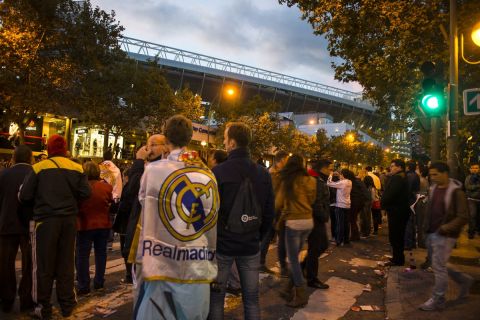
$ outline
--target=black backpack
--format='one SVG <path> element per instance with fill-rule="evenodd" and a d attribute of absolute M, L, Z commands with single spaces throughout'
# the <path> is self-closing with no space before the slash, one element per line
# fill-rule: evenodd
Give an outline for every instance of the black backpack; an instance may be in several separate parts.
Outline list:
<path fill-rule="evenodd" d="M 252 181 L 249 176 L 245 176 L 235 197 L 233 205 L 226 222 L 225 229 L 233 233 L 244 234 L 260 230 L 262 218 L 262 210 L 257 200 Z M 258 172 L 255 164 L 253 164 L 254 172 Z"/>

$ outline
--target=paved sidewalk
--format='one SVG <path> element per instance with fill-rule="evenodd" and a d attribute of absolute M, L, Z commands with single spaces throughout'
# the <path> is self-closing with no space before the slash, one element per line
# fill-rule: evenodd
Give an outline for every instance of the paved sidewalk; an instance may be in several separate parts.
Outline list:
<path fill-rule="evenodd" d="M 458 287 L 455 282 L 449 279 L 449 286 L 446 297 L 447 299 L 446 309 L 442 311 L 425 312 L 418 309 L 418 306 L 429 298 L 434 284 L 434 276 L 433 272 L 424 270 L 418 268 L 410 271 L 403 267 L 393 267 L 389 269 L 387 282 L 385 302 L 388 319 L 393 320 L 413 319 L 438 320 L 456 319 L 467 320 L 474 320 L 480 319 L 480 238 L 469 240 L 464 232 L 457 243 L 458 248 L 453 251 L 450 261 L 452 267 L 460 271 L 467 273 L 475 278 L 476 282 L 472 287 L 469 297 L 463 301 L 456 300 L 458 293 Z M 415 259 L 418 266 L 425 260 L 426 254 L 426 249 L 417 249 L 413 251 Z"/>

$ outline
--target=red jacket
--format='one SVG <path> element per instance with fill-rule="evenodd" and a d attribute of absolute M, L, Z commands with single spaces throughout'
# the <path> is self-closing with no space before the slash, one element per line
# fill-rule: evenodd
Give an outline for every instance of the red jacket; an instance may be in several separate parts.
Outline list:
<path fill-rule="evenodd" d="M 89 180 L 92 192 L 90 197 L 80 203 L 79 213 L 77 221 L 78 231 L 82 231 L 98 229 L 106 229 L 112 227 L 109 217 L 109 209 L 112 202 L 112 186 L 105 181 L 93 180 Z"/>

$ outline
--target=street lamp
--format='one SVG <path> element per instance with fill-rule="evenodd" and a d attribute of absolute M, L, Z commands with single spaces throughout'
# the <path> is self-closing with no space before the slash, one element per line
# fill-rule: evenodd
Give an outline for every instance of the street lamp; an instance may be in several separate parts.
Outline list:
<path fill-rule="evenodd" d="M 480 47 L 480 22 L 476 24 L 475 24 L 472 30 L 471 34 L 471 38 L 473 42 L 476 46 Z M 480 60 L 476 61 L 472 61 L 467 59 L 464 54 L 464 36 L 462 32 L 460 35 L 460 50 L 462 59 L 467 63 L 473 65 L 480 64 Z"/>
<path fill-rule="evenodd" d="M 355 137 L 354 135 L 350 133 L 350 134 L 347 135 L 346 139 L 350 142 L 354 142 L 355 138 Z"/>
<path fill-rule="evenodd" d="M 214 110 L 213 111 L 215 104 L 213 103 L 217 103 L 216 106 L 219 107 L 221 102 L 221 96 L 223 93 L 226 97 L 230 98 L 234 97 L 236 93 L 236 89 L 234 87 L 230 86 L 225 89 L 224 90 L 223 85 L 221 91 L 217 94 L 210 104 L 209 107 L 207 121 L 207 138 L 206 145 L 208 149 L 210 146 L 210 126 L 212 119 L 212 117 Z M 209 153 L 207 151 L 207 161 L 208 159 L 208 155 Z"/>

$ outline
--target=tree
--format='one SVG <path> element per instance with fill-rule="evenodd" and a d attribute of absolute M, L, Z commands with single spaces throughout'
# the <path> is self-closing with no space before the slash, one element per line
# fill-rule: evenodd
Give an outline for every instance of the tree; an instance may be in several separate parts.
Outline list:
<path fill-rule="evenodd" d="M 379 106 L 379 112 L 384 115 L 385 120 L 393 119 L 397 126 L 402 127 L 409 118 L 418 92 L 421 75 L 418 69 L 422 62 L 429 60 L 445 65 L 448 60 L 448 46 L 438 26 L 448 26 L 448 1 L 430 1 L 416 0 L 412 1 L 354 0 L 324 1 L 302 0 L 279 0 L 279 4 L 297 5 L 303 13 L 303 17 L 311 24 L 316 34 L 324 36 L 328 42 L 328 49 L 331 56 L 341 58 L 338 62 L 332 63 L 336 79 L 346 82 L 357 81 L 363 86 L 365 96 Z M 480 7 L 478 2 L 469 1 L 477 9 L 465 14 L 472 17 Z"/>
<path fill-rule="evenodd" d="M 276 121 L 275 117 L 271 117 L 273 116 L 266 112 L 261 115 L 256 117 L 250 116 L 244 116 L 238 119 L 245 123 L 249 126 L 252 131 L 252 140 L 250 146 L 250 151 L 254 157 L 260 157 L 266 154 L 270 154 L 274 145 L 274 141 L 272 138 L 275 134 L 278 128 L 278 125 Z"/>
<path fill-rule="evenodd" d="M 23 142 L 23 134 L 29 118 L 33 117 L 39 112 L 53 112 L 59 109 L 66 100 L 65 93 L 71 90 L 75 72 L 75 65 L 68 55 L 50 50 L 50 45 L 54 37 L 49 29 L 43 25 L 38 12 L 31 6 L 29 1 L 17 1 L 7 0 L 0 3 L 0 16 L 1 20 L 0 33 L 0 106 L 4 111 L 2 119 L 3 125 L 13 122 L 18 124 L 21 142 Z"/>
<path fill-rule="evenodd" d="M 173 111 L 177 114 L 181 114 L 195 122 L 200 122 L 204 113 L 204 108 L 202 105 L 202 100 L 200 96 L 195 94 L 187 87 L 175 94 L 173 105 L 174 104 Z"/>
<path fill-rule="evenodd" d="M 0 65 L 2 69 L 0 76 L 0 107 L 5 110 L 3 121 L 7 123 L 11 121 L 18 124 L 22 135 L 28 118 L 39 113 L 50 112 L 56 114 L 79 116 L 84 111 L 91 107 L 88 90 L 94 87 L 88 81 L 101 79 L 103 71 L 108 70 L 108 63 L 124 58 L 125 54 L 119 48 L 118 39 L 123 29 L 115 20 L 114 13 L 109 14 L 97 8 L 93 9 L 89 1 L 80 3 L 71 0 L 21 1 L 6 0 L 0 4 Z"/>

